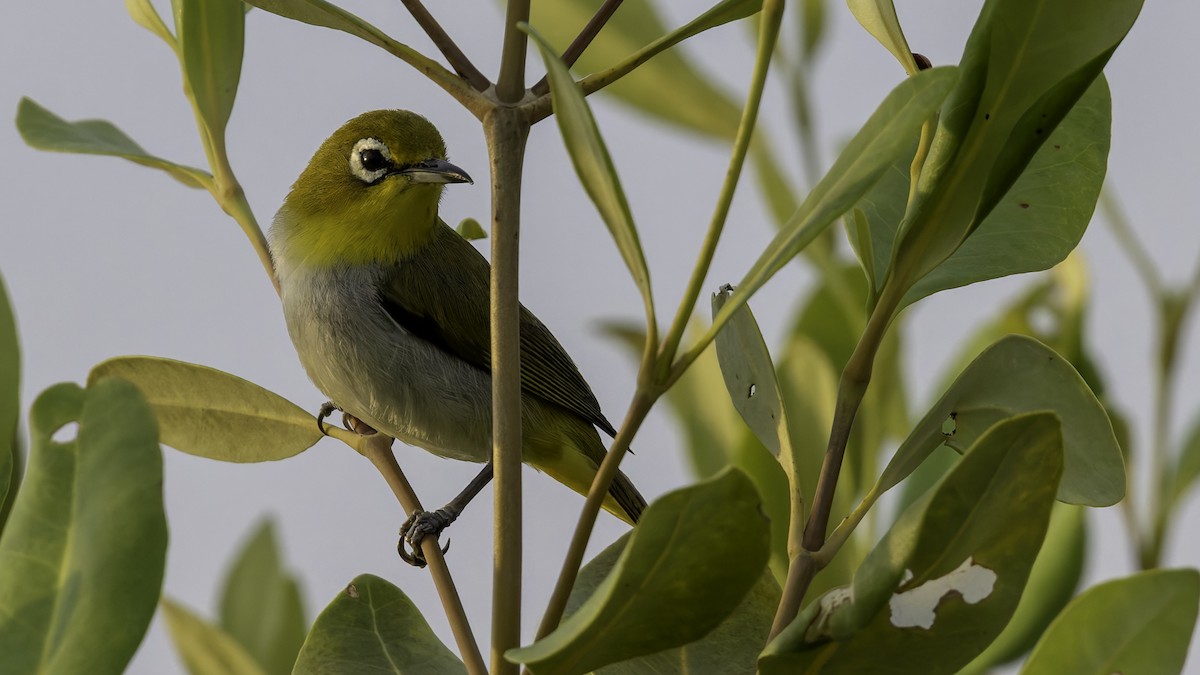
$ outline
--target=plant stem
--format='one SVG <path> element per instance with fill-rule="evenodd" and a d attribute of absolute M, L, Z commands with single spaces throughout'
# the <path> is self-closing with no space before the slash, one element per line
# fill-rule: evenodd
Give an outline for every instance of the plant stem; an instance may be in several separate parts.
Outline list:
<path fill-rule="evenodd" d="M 689 320 L 692 315 L 703 284 L 708 274 L 714 254 L 723 230 L 753 136 L 762 97 L 782 19 L 784 4 L 781 0 L 768 0 L 763 3 L 756 60 L 749 89 L 724 180 L 710 224 L 675 317 L 663 340 L 658 359 L 659 368 L 658 379 L 665 380 Z"/>
<path fill-rule="evenodd" d="M 1161 297 L 1164 293 L 1164 285 L 1157 267 L 1135 234 L 1124 212 L 1111 189 L 1106 188 L 1100 193 L 1099 206 L 1115 236 L 1133 263 L 1135 269 L 1154 297 Z"/>
<path fill-rule="evenodd" d="M 415 20 L 419 24 L 457 73 L 479 92 L 488 88 L 491 83 L 473 64 L 424 6 L 420 0 L 401 0 Z"/>
<path fill-rule="evenodd" d="M 630 444 L 656 399 L 657 395 L 639 386 L 631 402 L 624 421 L 605 458 L 598 469 L 590 488 L 555 587 L 534 639 L 540 640 L 554 630 L 560 623 L 570 594 L 582 564 L 584 555 L 597 517 L 619 465 Z M 642 371 L 646 372 L 649 364 L 643 362 Z"/>
<path fill-rule="evenodd" d="M 891 283 L 884 286 L 879 302 L 871 314 L 859 340 L 841 375 L 829 441 L 813 498 L 813 506 L 804 529 L 803 542 L 804 551 L 798 559 L 814 565 L 813 572 L 797 572 L 797 582 L 787 584 L 776 618 L 777 623 L 782 621 L 779 631 L 794 618 L 817 571 L 828 563 L 829 553 L 823 550 L 838 479 L 855 416 L 868 388 L 875 358 L 887 330 L 907 289 L 907 284 Z M 783 611 L 785 607 L 793 610 L 789 616 Z M 844 537 L 837 545 L 844 543 Z"/>
<path fill-rule="evenodd" d="M 217 163 L 214 167 L 214 178 L 211 193 L 221 208 L 238 223 L 258 256 L 270 280 L 277 295 L 281 294 L 280 284 L 276 276 L 268 244 L 261 228 L 258 224 L 240 184 L 234 176 L 226 155 L 222 152 L 216 155 Z"/>
<path fill-rule="evenodd" d="M 574 40 L 562 54 L 561 59 L 568 69 L 572 67 L 621 4 L 622 0 L 606 0 L 584 27 Z M 547 76 L 543 76 L 530 90 L 536 96 L 545 95 L 549 90 L 549 86 Z"/>
<path fill-rule="evenodd" d="M 526 93 L 524 82 L 526 51 L 528 35 L 517 27 L 519 23 L 528 22 L 530 11 L 530 0 L 508 0 L 507 4 L 500 70 L 496 87 L 496 96 L 503 103 L 517 103 Z"/>
<path fill-rule="evenodd" d="M 462 603 L 436 538 L 426 538 L 422 543 L 422 550 L 464 663 L 470 675 L 487 675 L 487 669 L 469 623 Z M 397 463 L 391 449 L 392 438 L 380 433 L 374 433 L 370 435 L 360 436 L 354 441 L 343 438 L 371 461 L 387 482 L 407 515 L 423 507 Z"/>
<path fill-rule="evenodd" d="M 491 354 L 493 411 L 493 440 L 495 553 L 493 575 L 493 608 L 491 660 L 492 674 L 518 673 L 518 666 L 505 660 L 504 653 L 520 644 L 522 539 L 522 512 L 521 489 L 522 449 L 518 279 L 521 181 L 524 154 L 530 123 L 520 109 L 500 106 L 484 117 L 484 129 L 489 152 L 492 184 Z"/>
<path fill-rule="evenodd" d="M 777 609 L 768 637 L 768 642 L 776 637 L 797 615 L 801 608 L 804 595 L 819 569 L 818 565 L 812 554 L 806 551 L 791 560 L 780 603 Z"/>

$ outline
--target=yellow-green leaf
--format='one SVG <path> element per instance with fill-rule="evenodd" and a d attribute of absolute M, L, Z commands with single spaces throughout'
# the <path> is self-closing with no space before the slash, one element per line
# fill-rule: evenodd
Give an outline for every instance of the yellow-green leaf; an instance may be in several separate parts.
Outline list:
<path fill-rule="evenodd" d="M 123 158 L 141 165 L 162 170 L 189 187 L 208 189 L 212 182 L 211 175 L 200 169 L 182 165 L 151 155 L 114 125 L 104 120 L 84 120 L 76 122 L 67 122 L 29 98 L 22 98 L 19 104 L 16 120 L 17 129 L 25 142 L 36 149 L 47 151 L 114 156 Z"/>
<path fill-rule="evenodd" d="M 190 675 L 268 675 L 234 638 L 220 628 L 201 618 L 182 605 L 164 597 L 161 603 L 168 630 L 176 650 Z"/>
<path fill-rule="evenodd" d="M 919 71 L 898 20 L 893 2 L 889 0 L 847 0 L 850 11 L 862 26 L 886 48 L 897 60 L 908 74 L 912 75 Z"/>
<path fill-rule="evenodd" d="M 314 417 L 286 399 L 246 380 L 212 368 L 168 359 L 143 356 L 130 356 L 111 359 L 95 366 L 89 375 L 89 383 L 108 376 L 121 378 L 133 383 L 143 392 L 158 418 L 163 443 L 189 454 L 230 462 L 254 462 L 283 459 L 295 455 L 316 443 L 321 437 Z"/>

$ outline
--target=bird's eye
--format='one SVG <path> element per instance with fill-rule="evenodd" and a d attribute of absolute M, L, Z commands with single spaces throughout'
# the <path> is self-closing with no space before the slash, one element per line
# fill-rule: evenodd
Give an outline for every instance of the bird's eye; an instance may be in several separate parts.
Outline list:
<path fill-rule="evenodd" d="M 374 172 L 388 167 L 388 161 L 379 149 L 373 148 L 367 148 L 359 152 L 359 158 L 362 168 L 369 172 Z"/>
<path fill-rule="evenodd" d="M 355 177 L 369 185 L 373 185 L 385 177 L 392 166 L 392 156 L 387 146 L 377 138 L 363 138 L 356 142 L 351 151 L 349 158 L 350 170 Z"/>

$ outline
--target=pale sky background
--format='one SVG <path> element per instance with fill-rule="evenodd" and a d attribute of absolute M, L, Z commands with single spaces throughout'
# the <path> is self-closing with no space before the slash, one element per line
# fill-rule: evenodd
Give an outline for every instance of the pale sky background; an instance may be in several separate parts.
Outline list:
<path fill-rule="evenodd" d="M 118 354 L 153 354 L 204 364 L 246 377 L 313 411 L 325 398 L 306 380 L 288 339 L 276 297 L 243 235 L 204 192 L 188 190 L 163 174 L 116 159 L 47 154 L 26 148 L 9 122 L 0 126 L 0 267 L 14 302 L 23 350 L 23 405 L 55 381 L 83 381 L 92 365 Z M 165 449 L 165 494 L 171 537 L 164 593 L 212 618 L 225 565 L 257 522 L 269 514 L 280 525 L 286 562 L 301 580 L 310 620 L 355 574 L 370 572 L 388 578 L 415 600 L 444 642 L 454 644 L 427 573 L 407 567 L 395 557 L 395 533 L 403 514 L 370 463 L 335 441 L 325 440 L 296 459 L 256 465 L 223 464 Z M 434 119 L 448 142 L 452 159 L 475 177 L 476 186 L 451 186 L 441 208 L 449 223 L 470 215 L 486 223 L 489 195 L 484 145 L 476 121 L 447 96 L 388 54 L 348 35 L 295 23 L 257 10 L 249 14 L 243 78 L 228 135 L 231 159 L 264 229 L 312 152 L 339 124 L 367 109 L 404 106 Z M 12 2 L 0 27 L 0 108 L 14 115 L 19 96 L 28 95 L 67 119 L 105 117 L 154 154 L 203 167 L 203 156 L 172 55 L 159 40 L 129 20 L 121 2 Z M 1107 69 L 1115 105 L 1109 177 L 1166 280 L 1181 285 L 1200 257 L 1200 234 L 1193 203 L 1200 180 L 1200 139 L 1194 127 L 1200 87 L 1195 71 L 1200 4 L 1151 1 Z M 589 379 L 609 417 L 620 420 L 633 389 L 632 361 L 595 330 L 600 320 L 640 317 L 640 303 L 611 240 L 574 178 L 555 125 L 536 126 L 528 148 L 523 236 L 521 298 L 553 329 Z M 689 271 L 727 161 L 727 149 L 647 119 L 601 96 L 592 102 L 624 183 L 650 263 L 659 305 L 669 318 Z M 1095 283 L 1089 335 L 1115 399 L 1133 414 L 1139 448 L 1149 442 L 1152 324 L 1146 295 L 1101 219 L 1096 219 L 1082 243 Z M 854 23 L 843 3 L 834 0 L 829 37 L 813 82 L 822 167 L 904 74 L 887 53 Z M 940 294 L 913 309 L 906 348 L 912 411 L 924 411 L 946 361 L 984 317 L 1033 281 L 1016 277 Z M 544 476 L 526 472 L 525 635 L 533 634 L 582 500 Z M 490 600 L 491 489 L 451 528 L 451 566 L 479 639 L 487 644 Z M 673 420 L 660 405 L 647 421 L 624 468 L 650 500 L 689 481 Z M 910 44 L 937 64 L 956 63 L 981 2 L 925 1 L 901 8 Z M 748 181 L 736 201 L 707 289 L 740 277 L 774 232 Z M 495 3 L 449 0 L 428 5 L 486 74 L 495 76 L 501 12 Z M 750 72 L 753 48 L 743 27 L 730 25 L 689 42 L 688 53 L 740 100 Z M 440 505 L 459 490 L 479 467 L 400 447 L 399 460 L 427 505 Z M 1094 512 L 1087 584 L 1130 573 L 1133 558 L 1115 508 Z M 757 296 L 753 305 L 770 343 L 778 344 L 795 302 L 812 277 L 793 264 Z M 432 54 L 433 49 L 399 4 L 361 1 L 342 4 L 403 42 Z M 1194 329 L 1186 334 L 1172 434 L 1177 436 L 1200 406 L 1200 354 Z M 794 177 L 800 167 L 782 88 L 775 81 L 764 103 L 763 117 Z M 129 672 L 168 673 L 182 670 L 157 618 Z M 1194 492 L 1167 549 L 1166 565 L 1200 565 L 1200 544 L 1186 536 L 1200 521 L 1200 502 Z M 707 1 L 661 3 L 671 26 L 705 10 Z M 605 515 L 593 538 L 597 550 L 625 529 Z M 1194 653 L 1188 672 L 1200 672 Z"/>

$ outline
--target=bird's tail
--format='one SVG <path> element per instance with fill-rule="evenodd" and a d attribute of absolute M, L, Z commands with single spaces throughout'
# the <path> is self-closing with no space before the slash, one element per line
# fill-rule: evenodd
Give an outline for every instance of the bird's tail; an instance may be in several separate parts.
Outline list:
<path fill-rule="evenodd" d="M 615 515 L 632 525 L 636 524 L 646 506 L 646 501 L 626 475 L 619 471 L 609 489 L 609 499 L 605 499 L 605 507 Z M 621 512 L 614 509 L 609 505 L 609 501 L 614 501 Z"/>

